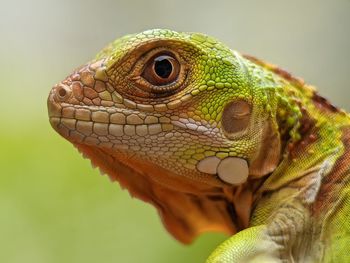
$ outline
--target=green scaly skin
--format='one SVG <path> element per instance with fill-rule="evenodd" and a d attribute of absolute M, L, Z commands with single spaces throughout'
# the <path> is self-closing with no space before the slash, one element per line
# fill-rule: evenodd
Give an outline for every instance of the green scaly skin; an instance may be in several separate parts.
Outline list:
<path fill-rule="evenodd" d="M 181 242 L 189 243 L 199 234 L 206 231 L 220 231 L 233 235 L 209 256 L 207 262 L 350 262 L 348 250 L 350 243 L 350 198 L 349 194 L 350 122 L 349 116 L 318 95 L 313 88 L 275 66 L 241 54 L 230 49 L 215 39 L 198 33 L 178 33 L 173 31 L 156 29 L 119 38 L 101 51 L 94 60 L 78 69 L 51 90 L 48 100 L 50 121 L 54 129 L 71 142 L 102 171 L 128 189 L 132 195 L 152 204 L 157 208 L 168 231 Z M 151 83 L 146 74 L 149 63 L 158 54 L 171 54 L 178 64 L 179 73 L 175 80 L 161 85 Z M 221 163 L 211 164 L 209 170 L 201 169 L 199 163 L 209 159 Z M 231 165 L 222 169 L 223 159 Z M 230 180 L 223 179 L 220 168 Z"/>

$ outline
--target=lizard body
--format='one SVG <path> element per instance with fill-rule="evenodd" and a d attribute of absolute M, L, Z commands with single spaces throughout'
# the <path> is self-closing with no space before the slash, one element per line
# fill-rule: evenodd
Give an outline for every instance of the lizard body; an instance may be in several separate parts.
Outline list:
<path fill-rule="evenodd" d="M 51 90 L 48 100 L 50 122 L 54 129 L 65 138 L 113 180 L 116 180 L 134 196 L 156 207 L 167 230 L 180 242 L 189 243 L 200 233 L 208 231 L 221 231 L 232 236 L 212 253 L 207 262 L 350 262 L 350 254 L 346 252 L 350 243 L 350 193 L 349 188 L 350 116 L 318 95 L 313 87 L 275 66 L 232 50 L 212 37 L 196 33 L 179 33 L 169 30 L 155 29 L 117 39 L 100 52 L 94 60 L 79 68 Z"/>

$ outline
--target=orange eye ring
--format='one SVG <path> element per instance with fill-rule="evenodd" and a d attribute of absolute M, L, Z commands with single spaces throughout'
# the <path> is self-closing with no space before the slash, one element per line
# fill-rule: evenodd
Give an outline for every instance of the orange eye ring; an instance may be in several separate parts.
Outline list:
<path fill-rule="evenodd" d="M 185 85 L 189 72 L 189 67 L 187 63 L 179 53 L 168 50 L 170 48 L 160 47 L 151 49 L 151 50 L 139 56 L 132 68 L 129 76 L 130 84 L 133 85 L 142 92 L 147 92 L 153 95 L 149 96 L 165 97 L 175 93 L 185 87 Z"/>
<path fill-rule="evenodd" d="M 178 60 L 171 54 L 164 53 L 164 54 L 160 53 L 152 57 L 146 64 L 141 76 L 147 81 L 151 84 L 155 86 L 163 86 L 171 84 L 177 80 L 180 72 L 180 64 Z"/>

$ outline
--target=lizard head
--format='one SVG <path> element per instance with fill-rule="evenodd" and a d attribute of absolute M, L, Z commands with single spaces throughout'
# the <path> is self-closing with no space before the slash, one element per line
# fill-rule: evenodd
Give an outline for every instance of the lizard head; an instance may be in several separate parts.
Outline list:
<path fill-rule="evenodd" d="M 167 228 L 175 237 L 184 242 L 190 242 L 194 236 L 203 231 L 216 230 L 232 233 L 246 224 L 249 217 L 251 199 L 247 193 L 254 182 L 273 171 L 279 163 L 282 148 L 277 108 L 280 101 L 277 91 L 282 87 L 281 80 L 275 80 L 273 75 L 211 37 L 195 33 L 179 33 L 168 30 L 150 30 L 138 34 L 128 35 L 115 41 L 102 50 L 93 61 L 77 69 L 63 81 L 53 87 L 47 100 L 51 125 L 61 135 L 71 142 L 103 172 L 108 174 L 113 180 L 117 180 L 135 196 L 156 206 Z M 227 198 L 247 204 L 246 208 L 229 207 Z M 234 213 L 239 220 L 232 219 Z"/>

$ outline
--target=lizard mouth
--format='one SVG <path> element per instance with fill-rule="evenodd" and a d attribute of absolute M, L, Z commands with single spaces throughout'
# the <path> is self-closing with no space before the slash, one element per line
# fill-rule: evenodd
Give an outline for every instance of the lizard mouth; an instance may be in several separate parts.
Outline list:
<path fill-rule="evenodd" d="M 48 99 L 48 107 L 50 122 L 53 128 L 62 136 L 74 143 L 82 143 L 90 145 L 121 149 L 127 147 L 138 148 L 140 143 L 144 143 L 147 137 L 151 137 L 163 133 L 163 135 L 173 130 L 174 126 L 171 122 L 170 118 L 152 115 L 152 116 L 130 109 L 115 107 L 94 106 L 86 105 L 77 105 L 70 103 L 63 102 L 61 103 L 57 101 L 61 93 L 67 97 L 70 92 L 59 92 L 63 89 L 57 84 L 51 92 Z"/>

